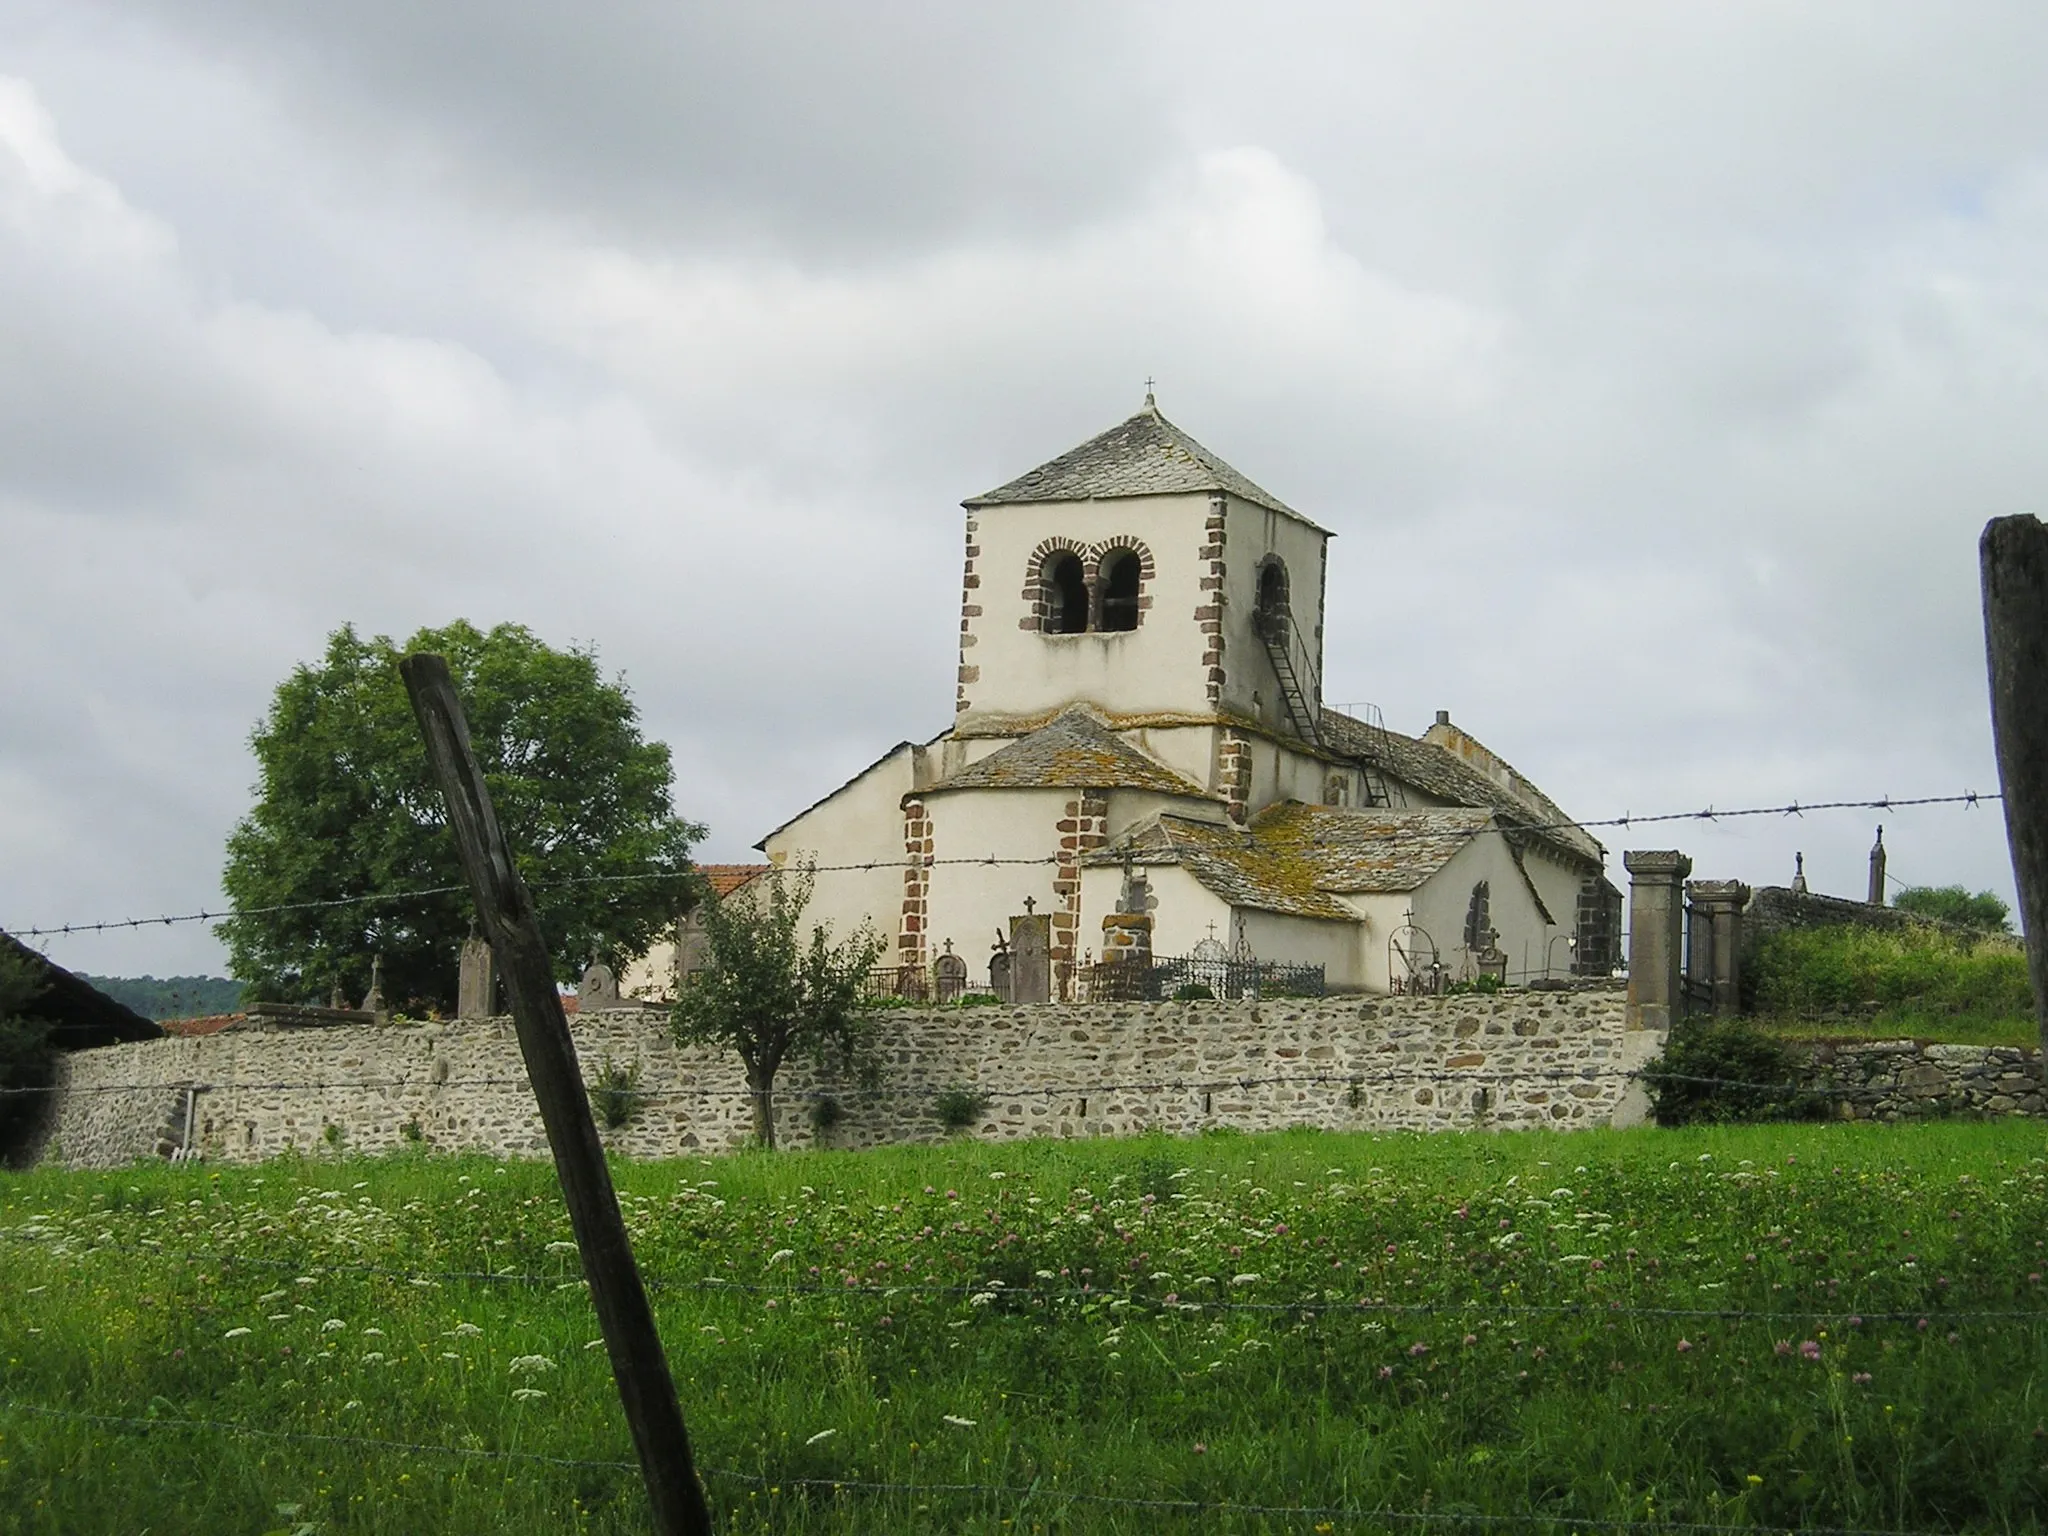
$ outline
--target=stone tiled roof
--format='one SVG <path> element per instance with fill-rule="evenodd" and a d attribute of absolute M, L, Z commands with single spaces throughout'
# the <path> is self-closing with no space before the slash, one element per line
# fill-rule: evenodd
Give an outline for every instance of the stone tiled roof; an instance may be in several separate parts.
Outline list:
<path fill-rule="evenodd" d="M 1087 710 L 1069 709 L 1049 723 L 972 764 L 922 793 L 929 794 L 968 788 L 1034 788 L 1137 789 L 1203 799 L 1218 798 L 1205 789 L 1133 748 Z"/>
<path fill-rule="evenodd" d="M 1378 729 L 1347 715 L 1326 708 L 1320 716 L 1325 740 L 1335 750 L 1349 754 L 1374 756 L 1386 774 L 1431 796 L 1461 806 L 1482 807 L 1497 813 L 1505 826 L 1535 829 L 1529 835 L 1576 859 L 1602 862 L 1603 846 L 1581 827 L 1556 825 L 1569 819 L 1551 800 L 1539 794 L 1521 795 L 1501 785 L 1440 746 L 1390 730 Z"/>
<path fill-rule="evenodd" d="M 1148 395 L 1146 406 L 1127 420 L 1013 480 L 964 503 L 969 508 L 995 505 L 1222 491 L 1249 502 L 1298 518 L 1302 515 L 1253 482 L 1163 417 Z"/>
<path fill-rule="evenodd" d="M 1136 864 L 1178 864 L 1218 896 L 1232 904 L 1289 915 L 1356 922 L 1360 914 L 1338 898 L 1342 895 L 1404 893 L 1420 887 L 1493 822 L 1493 812 L 1475 808 L 1428 810 L 1360 810 L 1285 802 L 1260 813 L 1245 830 L 1165 814 L 1146 822 L 1114 846 L 1089 855 L 1086 862 L 1099 865 L 1120 864 L 1127 850 Z"/>

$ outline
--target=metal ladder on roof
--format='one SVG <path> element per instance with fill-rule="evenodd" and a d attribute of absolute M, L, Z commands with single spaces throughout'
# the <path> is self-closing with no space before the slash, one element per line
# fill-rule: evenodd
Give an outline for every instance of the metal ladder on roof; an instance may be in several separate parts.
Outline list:
<path fill-rule="evenodd" d="M 1385 728 L 1382 714 L 1377 704 L 1362 705 L 1361 723 L 1365 725 L 1372 750 L 1352 755 L 1359 768 L 1367 806 L 1390 807 L 1395 803 L 1388 782 L 1380 766 L 1380 760 L 1385 754 L 1381 745 L 1385 738 Z"/>
<path fill-rule="evenodd" d="M 1306 655 L 1297 668 L 1293 653 L 1294 628 L 1289 612 L 1283 607 L 1259 611 L 1255 616 L 1255 628 L 1267 652 L 1280 685 L 1283 703 L 1299 734 L 1306 740 L 1319 747 L 1323 746 L 1318 706 L 1302 683 L 1302 672 L 1311 670 Z"/>

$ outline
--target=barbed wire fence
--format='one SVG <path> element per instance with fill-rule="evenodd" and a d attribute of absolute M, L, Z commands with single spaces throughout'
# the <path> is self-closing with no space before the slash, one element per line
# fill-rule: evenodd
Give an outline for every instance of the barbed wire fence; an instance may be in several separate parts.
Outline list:
<path fill-rule="evenodd" d="M 1589 819 L 1544 821 L 1500 816 L 1491 825 L 1454 834 L 1464 842 L 1490 835 L 1512 836 L 1604 828 L 1619 829 L 1684 822 L 1707 823 L 1762 817 L 1803 817 L 1806 813 L 1853 809 L 1886 811 L 1939 805 L 1973 808 L 2002 799 L 1998 793 L 1963 792 L 1943 795 L 1824 800 L 1722 809 L 1710 806 L 1695 810 Z M 149 916 L 0 927 L 22 940 L 231 920 L 235 918 L 401 902 L 469 892 L 465 884 L 446 884 L 401 890 L 216 910 L 205 909 Z M 956 857 L 929 856 L 834 863 L 805 862 L 788 866 L 818 873 L 874 872 L 888 869 L 958 867 L 1050 867 L 1071 861 L 1060 855 L 1017 857 L 991 855 Z M 608 873 L 528 882 L 533 890 L 687 879 L 687 871 L 665 870 Z"/>

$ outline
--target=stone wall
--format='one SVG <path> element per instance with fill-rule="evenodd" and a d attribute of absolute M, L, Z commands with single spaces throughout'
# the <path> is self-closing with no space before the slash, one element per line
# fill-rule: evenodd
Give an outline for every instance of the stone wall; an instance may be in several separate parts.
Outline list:
<path fill-rule="evenodd" d="M 2042 1056 L 2038 1049 L 1952 1045 L 1904 1041 L 1822 1045 L 1813 1048 L 1807 1079 L 1815 1091 L 1826 1096 L 1836 1118 L 1890 1120 L 1943 1114 L 2048 1116 L 2048 1090 L 2044 1090 Z"/>
<path fill-rule="evenodd" d="M 955 1086 L 986 1094 L 989 1105 L 970 1133 L 991 1140 L 1310 1126 L 1348 1130 L 1603 1126 L 1640 1120 L 1645 1103 L 1630 1074 L 1648 1062 L 1663 1037 L 1623 1031 L 1623 994 L 1610 990 L 1426 998 L 1052 1005 L 883 1013 L 880 1080 L 867 1087 L 793 1062 L 777 1080 L 777 1137 L 785 1144 L 849 1147 L 944 1138 L 932 1099 Z M 232 1032 L 104 1048 L 69 1057 L 42 1156 L 74 1166 L 110 1166 L 176 1149 L 190 1088 L 193 1153 L 248 1162 L 290 1150 L 386 1152 L 411 1144 L 505 1155 L 542 1155 L 546 1145 L 509 1020 Z M 739 1147 L 750 1137 L 750 1109 L 736 1059 L 674 1045 L 661 1014 L 630 1010 L 577 1016 L 573 1032 L 587 1078 L 606 1061 L 635 1069 L 645 1100 L 627 1126 L 603 1132 L 614 1151 L 639 1158 Z M 842 1112 L 828 1132 L 813 1129 L 812 1109 L 828 1095 Z"/>

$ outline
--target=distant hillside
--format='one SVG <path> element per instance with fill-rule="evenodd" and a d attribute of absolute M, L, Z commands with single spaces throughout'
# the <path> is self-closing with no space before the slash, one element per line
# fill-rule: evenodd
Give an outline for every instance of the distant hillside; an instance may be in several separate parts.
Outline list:
<path fill-rule="evenodd" d="M 215 977 L 129 978 L 96 976 L 80 973 L 83 979 L 108 996 L 152 1020 L 200 1016 L 235 1012 L 243 1006 L 243 983 L 231 979 Z"/>

